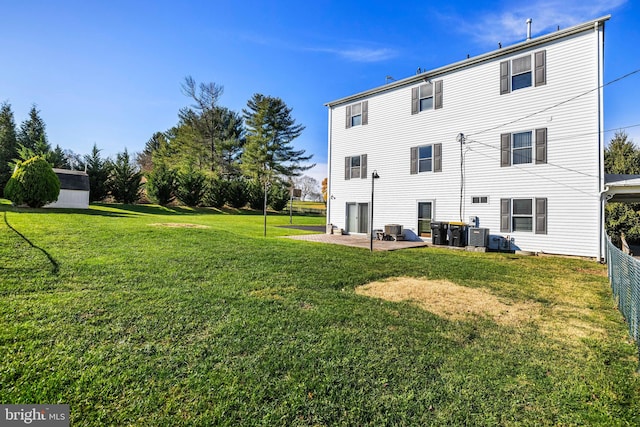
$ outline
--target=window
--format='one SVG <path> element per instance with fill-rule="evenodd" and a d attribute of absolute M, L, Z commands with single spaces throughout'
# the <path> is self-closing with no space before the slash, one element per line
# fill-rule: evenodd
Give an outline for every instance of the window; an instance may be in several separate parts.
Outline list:
<path fill-rule="evenodd" d="M 432 145 L 424 146 L 418 148 L 418 172 L 430 172 L 432 169 Z"/>
<path fill-rule="evenodd" d="M 547 234 L 547 198 L 520 198 L 518 199 L 501 199 L 500 214 L 501 214 L 500 227 L 500 232 L 530 232 L 534 231 L 534 225 L 536 234 Z"/>
<path fill-rule="evenodd" d="M 433 84 L 424 84 L 419 87 L 419 111 L 429 110 L 433 109 Z"/>
<path fill-rule="evenodd" d="M 431 145 L 427 145 L 416 147 L 412 147 L 410 150 L 410 174 L 415 174 L 425 172 L 442 172 L 442 144 L 433 144 Z"/>
<path fill-rule="evenodd" d="M 512 199 L 512 226 L 511 228 L 513 232 L 520 231 L 532 231 L 533 223 L 533 204 L 532 199 Z"/>
<path fill-rule="evenodd" d="M 471 200 L 472 204 L 487 204 L 488 202 L 488 196 L 472 196 Z"/>
<path fill-rule="evenodd" d="M 514 133 L 512 137 L 513 142 L 512 157 L 513 155 L 512 163 L 517 164 L 532 163 L 532 132 Z"/>
<path fill-rule="evenodd" d="M 353 104 L 346 107 L 346 121 L 345 125 L 347 129 L 355 126 L 366 125 L 368 124 L 368 101 L 364 101 L 359 103 Z"/>
<path fill-rule="evenodd" d="M 536 87 L 546 85 L 546 51 L 543 50 L 507 61 L 500 62 L 500 95 L 535 85 Z"/>
<path fill-rule="evenodd" d="M 533 137 L 535 134 L 535 164 L 543 164 L 547 163 L 547 128 L 541 128 L 534 131 L 528 131 L 524 132 L 501 134 L 501 167 L 507 167 L 513 165 L 517 165 L 533 163 L 534 147 Z"/>
<path fill-rule="evenodd" d="M 367 179 L 367 154 L 362 155 L 345 157 L 345 180 L 361 178 L 362 179 Z"/>
<path fill-rule="evenodd" d="M 512 91 L 532 86 L 531 56 L 528 55 L 523 57 L 512 60 L 511 64 L 512 70 L 511 83 L 511 87 Z"/>
<path fill-rule="evenodd" d="M 429 82 L 416 87 L 412 88 L 411 92 L 412 96 L 412 114 L 418 114 L 419 112 L 442 108 L 443 104 L 443 80 L 439 80 L 434 82 Z"/>

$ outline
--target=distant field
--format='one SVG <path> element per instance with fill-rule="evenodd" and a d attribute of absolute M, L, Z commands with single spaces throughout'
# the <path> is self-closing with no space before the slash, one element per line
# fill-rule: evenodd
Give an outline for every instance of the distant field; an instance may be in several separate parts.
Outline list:
<path fill-rule="evenodd" d="M 286 235 L 306 232 L 278 227 L 289 223 L 289 214 L 269 215 L 267 238 L 262 237 L 263 216 L 244 211 L 113 205 L 97 205 L 86 211 L 16 209 L 0 202 L 0 403 L 69 403 L 73 426 L 345 425 L 640 425 L 640 384 L 636 349 L 612 300 L 604 266 L 585 260 L 490 253 L 485 254 L 427 248 L 371 253 L 361 249 L 285 239 Z M 294 225 L 324 225 L 322 216 L 294 216 Z"/>

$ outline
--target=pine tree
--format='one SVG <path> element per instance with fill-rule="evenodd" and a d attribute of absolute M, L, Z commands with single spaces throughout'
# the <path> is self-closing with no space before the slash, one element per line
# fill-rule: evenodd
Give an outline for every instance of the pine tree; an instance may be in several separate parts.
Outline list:
<path fill-rule="evenodd" d="M 101 150 L 94 143 L 90 154 L 84 156 L 84 161 L 86 166 L 86 170 L 89 176 L 90 192 L 90 201 L 92 202 L 104 200 L 108 193 L 108 187 L 107 182 L 110 175 L 111 164 L 107 159 L 102 159 L 100 154 Z"/>
<path fill-rule="evenodd" d="M 112 167 L 109 182 L 109 187 L 111 194 L 118 203 L 131 204 L 137 202 L 140 196 L 142 174 L 137 166 L 131 160 L 126 148 L 123 153 L 118 153 Z"/>
<path fill-rule="evenodd" d="M 309 169 L 316 165 L 301 165 L 310 160 L 312 155 L 305 156 L 305 150 L 294 150 L 291 144 L 304 131 L 304 125 L 296 124 L 291 115 L 292 110 L 279 98 L 255 94 L 247 103 L 248 108 L 243 110 L 244 118 L 247 129 L 245 146 L 242 156 L 242 168 L 245 174 L 261 183 L 264 190 L 263 212 L 264 216 L 264 233 L 266 237 L 266 222 L 269 185 L 280 179 L 299 176 L 301 172 Z"/>
<path fill-rule="evenodd" d="M 45 154 L 51 150 L 47 137 L 44 122 L 40 116 L 40 112 L 34 104 L 30 111 L 28 119 L 22 122 L 17 137 L 18 143 L 39 155 Z"/>
<path fill-rule="evenodd" d="M 16 127 L 12 110 L 10 104 L 7 102 L 3 102 L 0 106 L 0 191 L 4 188 L 12 174 L 13 170 L 10 164 L 17 156 L 17 140 Z"/>

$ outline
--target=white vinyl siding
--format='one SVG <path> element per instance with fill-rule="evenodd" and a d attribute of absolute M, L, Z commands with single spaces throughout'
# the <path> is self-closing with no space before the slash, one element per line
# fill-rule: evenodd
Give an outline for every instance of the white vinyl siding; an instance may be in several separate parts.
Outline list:
<path fill-rule="evenodd" d="M 374 229 L 384 228 L 385 224 L 401 224 L 409 237 L 419 238 L 417 200 L 438 200 L 433 221 L 465 221 L 477 215 L 481 227 L 489 229 L 491 235 L 509 236 L 516 247 L 526 250 L 595 257 L 599 254 L 600 171 L 599 110 L 600 62 L 599 35 L 592 27 L 587 31 L 532 47 L 524 43 L 520 50 L 482 63 L 441 73 L 433 80 L 441 80 L 446 88 L 446 107 L 413 114 L 409 104 L 413 90 L 425 83 L 421 80 L 364 93 L 371 116 L 368 125 L 346 130 L 344 123 L 345 107 L 358 102 L 357 98 L 329 105 L 330 166 L 330 196 L 327 221 L 340 228 L 345 228 L 345 202 L 365 203 L 371 199 L 371 183 L 368 179 L 344 180 L 344 158 L 367 151 L 370 171 L 376 169 L 380 177 L 375 183 Z M 532 87 L 501 95 L 497 87 L 500 64 L 527 55 L 532 57 L 532 73 L 536 74 L 536 53 L 543 51 L 545 61 L 545 84 L 538 86 L 534 75 Z M 533 232 L 501 232 L 501 199 L 533 199 Z M 531 131 L 531 163 L 501 168 L 501 135 Z M 416 148 L 435 143 L 441 144 L 441 172 L 418 173 Z M 459 133 L 470 136 L 464 146 L 464 187 L 461 207 L 461 147 L 456 138 Z M 472 204 L 471 196 L 488 196 L 488 203 Z M 544 216 L 537 207 L 536 199 L 546 199 Z M 536 232 L 538 223 L 546 232 Z M 570 103 L 561 103 L 574 97 Z"/>

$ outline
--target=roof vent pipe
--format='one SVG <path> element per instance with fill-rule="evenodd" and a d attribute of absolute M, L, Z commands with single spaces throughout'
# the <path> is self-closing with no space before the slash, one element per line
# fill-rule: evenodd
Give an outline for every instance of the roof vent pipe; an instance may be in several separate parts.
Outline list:
<path fill-rule="evenodd" d="M 530 18 L 526 20 L 527 26 L 527 40 L 530 40 L 531 38 L 531 27 L 532 19 Z"/>

